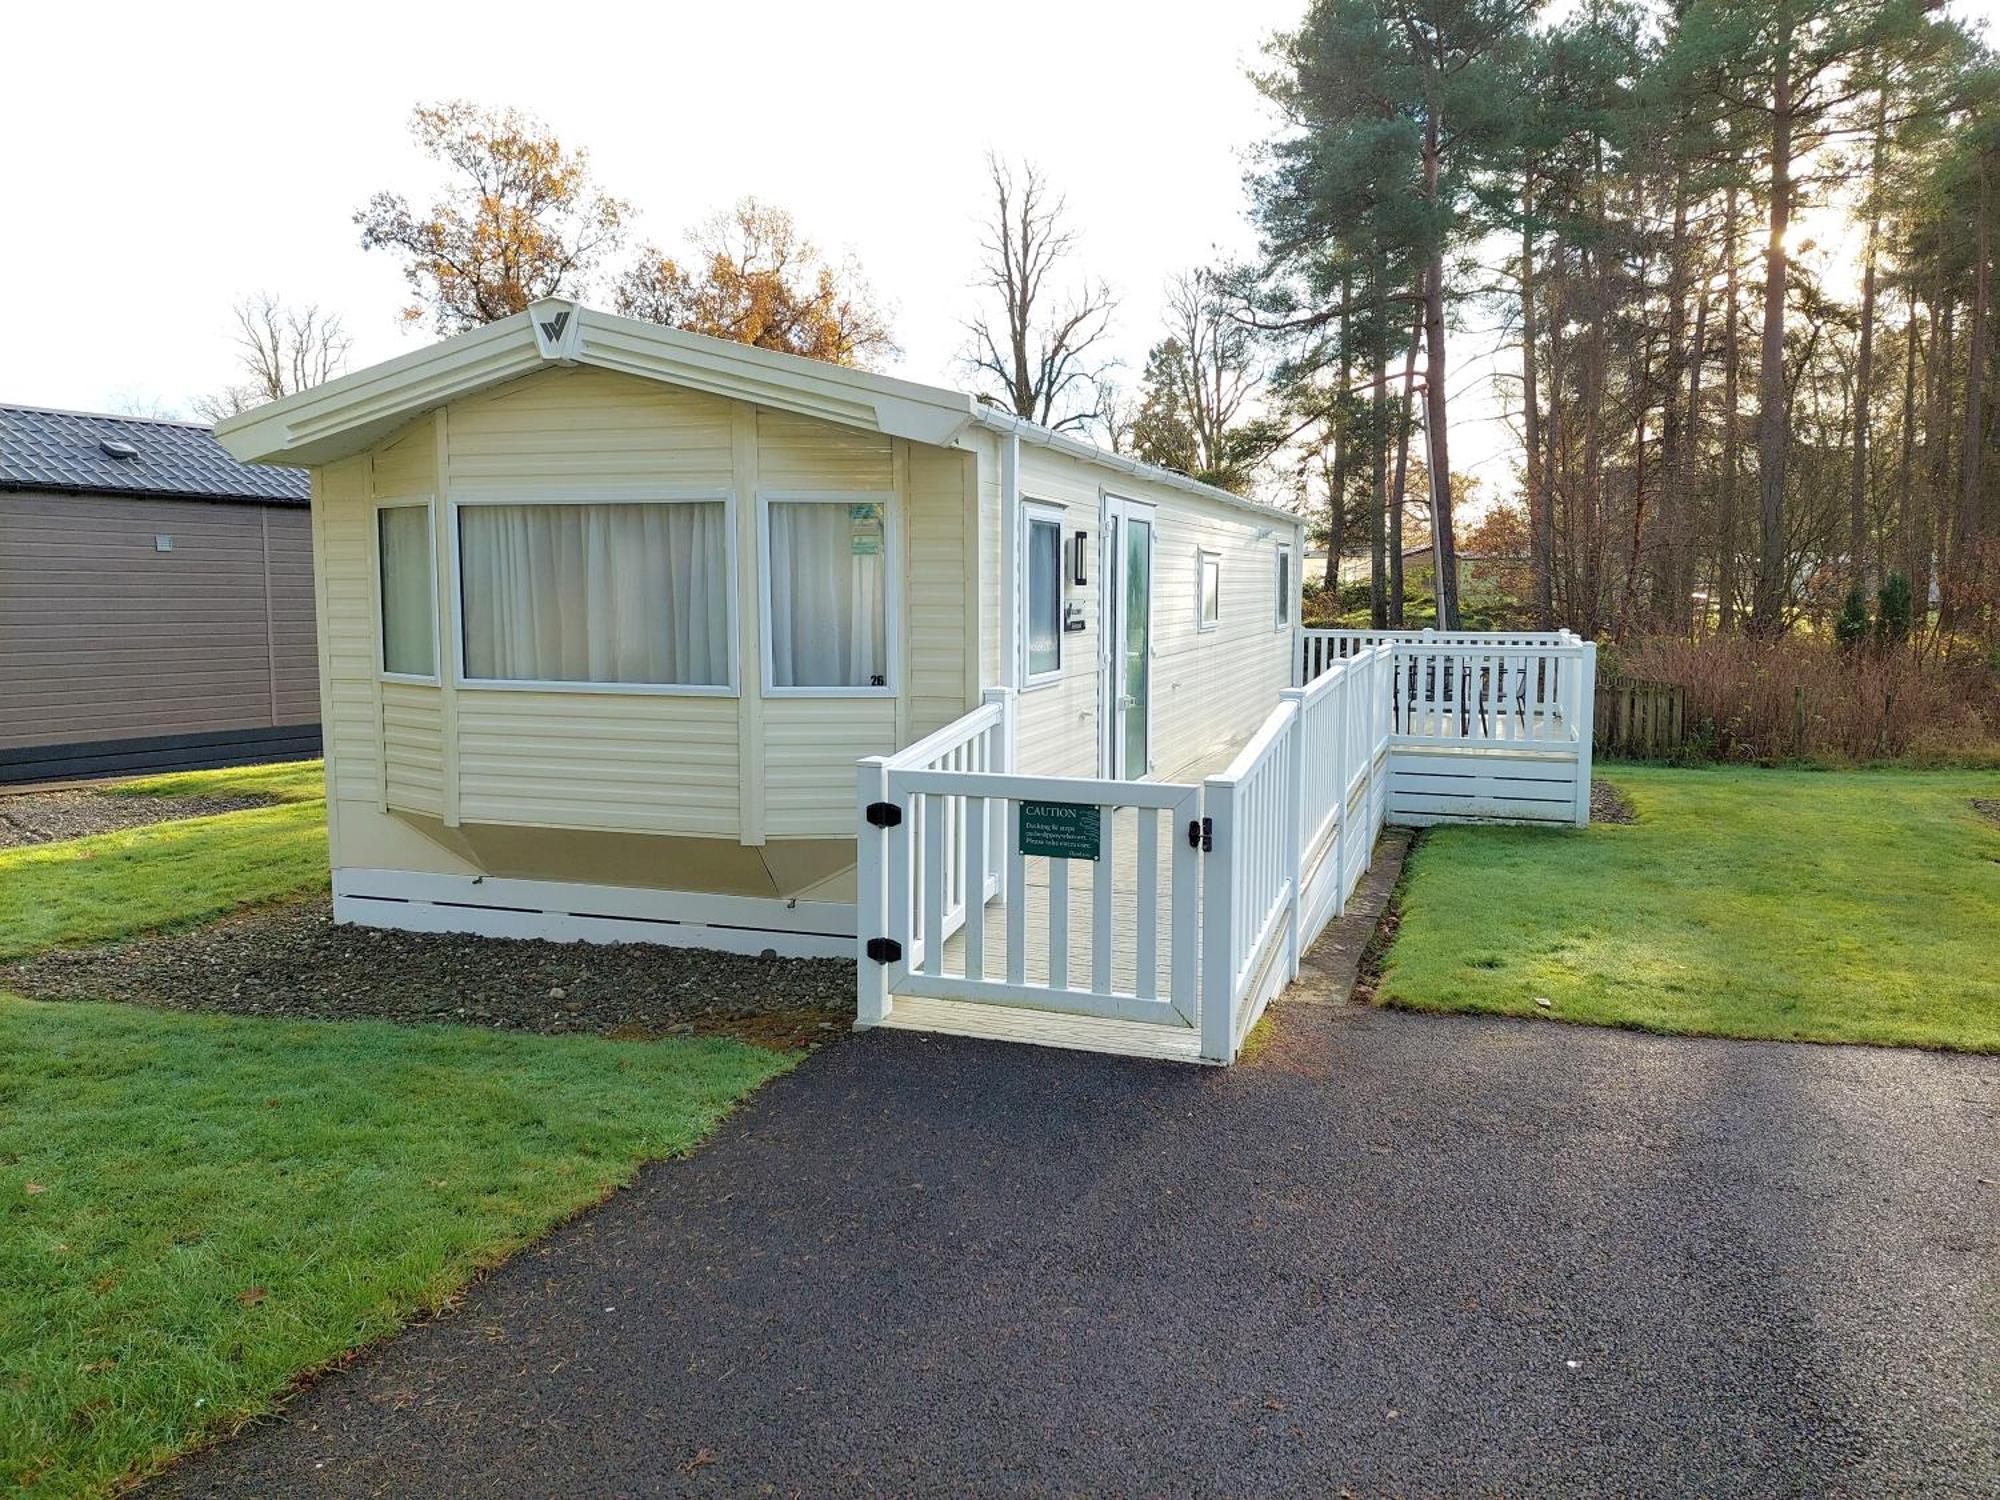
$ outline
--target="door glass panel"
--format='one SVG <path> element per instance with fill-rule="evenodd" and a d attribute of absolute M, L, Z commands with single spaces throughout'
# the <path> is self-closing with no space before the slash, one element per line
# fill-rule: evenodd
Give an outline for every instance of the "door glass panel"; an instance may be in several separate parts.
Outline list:
<path fill-rule="evenodd" d="M 1121 737 L 1120 775 L 1135 779 L 1146 775 L 1150 677 L 1150 609 L 1152 525 L 1149 521 L 1127 517 L 1124 576 L 1123 665 L 1122 669 L 1120 731 Z"/>

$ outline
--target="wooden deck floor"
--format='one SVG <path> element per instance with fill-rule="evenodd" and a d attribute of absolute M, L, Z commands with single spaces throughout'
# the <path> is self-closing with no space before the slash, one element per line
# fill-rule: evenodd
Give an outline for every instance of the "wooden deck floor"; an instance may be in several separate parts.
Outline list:
<path fill-rule="evenodd" d="M 1481 714 L 1475 707 L 1469 715 L 1453 710 L 1413 713 L 1395 733 L 1398 742 L 1422 741 L 1426 746 L 1445 751 L 1525 745 L 1544 746 L 1551 749 L 1574 747 L 1575 739 L 1574 725 L 1563 719 L 1534 713 Z"/>

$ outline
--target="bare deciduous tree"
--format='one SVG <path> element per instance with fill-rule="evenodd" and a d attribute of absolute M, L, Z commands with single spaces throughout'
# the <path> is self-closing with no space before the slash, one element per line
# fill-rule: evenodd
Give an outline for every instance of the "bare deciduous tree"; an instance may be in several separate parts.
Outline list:
<path fill-rule="evenodd" d="M 1134 432 L 1134 448 L 1139 456 L 1232 489 L 1243 486 L 1268 447 L 1268 435 L 1247 425 L 1245 412 L 1262 385 L 1263 371 L 1248 327 L 1231 313 L 1225 299 L 1225 277 L 1211 269 L 1197 269 L 1176 275 L 1168 284 L 1165 307 L 1165 335 L 1149 354 Z"/>
<path fill-rule="evenodd" d="M 1099 357 L 1115 302 L 1106 282 L 1086 279 L 1064 291 L 1050 284 L 1076 250 L 1076 232 L 1068 225 L 1066 199 L 1054 194 L 1037 166 L 1024 162 L 1018 170 L 991 154 L 987 165 L 993 194 L 993 215 L 982 243 L 982 260 L 976 286 L 999 301 L 968 324 L 969 344 L 963 363 L 988 387 L 987 397 L 1019 416 L 1060 430 L 1086 427 L 1101 416 L 1094 408 L 1111 360 Z"/>
<path fill-rule="evenodd" d="M 194 398 L 189 404 L 205 420 L 212 423 L 269 401 L 321 384 L 343 372 L 352 343 L 339 316 L 311 304 L 291 308 L 270 292 L 260 292 L 235 304 L 233 312 L 237 327 L 236 342 L 245 379 L 213 394 Z"/>

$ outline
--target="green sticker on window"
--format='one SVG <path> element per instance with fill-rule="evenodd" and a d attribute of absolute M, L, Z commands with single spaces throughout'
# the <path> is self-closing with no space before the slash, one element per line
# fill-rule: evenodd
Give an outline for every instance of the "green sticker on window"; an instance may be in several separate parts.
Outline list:
<path fill-rule="evenodd" d="M 882 507 L 875 503 L 850 504 L 850 551 L 852 556 L 878 556 L 884 552 Z"/>
<path fill-rule="evenodd" d="M 1094 804 L 1025 801 L 1019 804 L 1018 831 L 1020 853 L 1024 856 L 1043 856 L 1051 858 L 1097 860 L 1100 852 L 1101 807 Z"/>

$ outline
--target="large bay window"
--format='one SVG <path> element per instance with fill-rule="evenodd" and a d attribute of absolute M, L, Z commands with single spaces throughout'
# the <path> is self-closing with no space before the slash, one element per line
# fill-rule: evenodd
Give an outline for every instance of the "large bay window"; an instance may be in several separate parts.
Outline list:
<path fill-rule="evenodd" d="M 469 681 L 620 685 L 727 691 L 733 682 L 729 600 L 736 581 L 729 565 L 729 506 L 719 499 L 609 503 L 462 504 L 457 510 L 464 677 Z"/>
<path fill-rule="evenodd" d="M 436 675 L 436 615 L 430 505 L 426 503 L 384 504 L 376 512 L 382 672 L 390 676 L 433 680 Z"/>
<path fill-rule="evenodd" d="M 766 501 L 765 635 L 768 688 L 777 693 L 884 693 L 892 690 L 889 625 L 889 506 L 882 500 L 773 497 Z"/>
<path fill-rule="evenodd" d="M 1061 511 L 1037 508 L 1024 511 L 1025 529 L 1025 612 L 1026 684 L 1052 680 L 1060 676 L 1062 620 Z"/>

